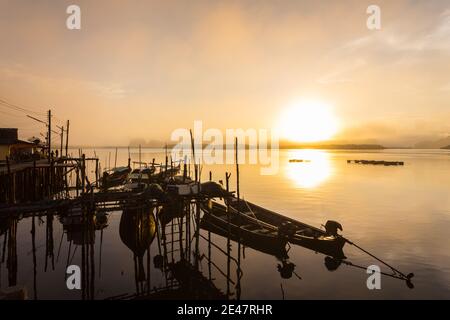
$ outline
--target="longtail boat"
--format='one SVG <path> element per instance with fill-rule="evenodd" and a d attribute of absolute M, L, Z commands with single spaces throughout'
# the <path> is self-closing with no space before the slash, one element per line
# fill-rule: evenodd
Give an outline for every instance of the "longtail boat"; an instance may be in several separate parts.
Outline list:
<path fill-rule="evenodd" d="M 207 230 L 225 237 L 229 234 L 231 239 L 235 241 L 239 241 L 246 246 L 262 252 L 281 257 L 285 257 L 287 240 L 278 236 L 277 228 L 244 215 L 228 214 L 226 206 L 213 201 L 202 204 L 202 209 L 205 213 L 202 218 L 200 228 Z"/>
<path fill-rule="evenodd" d="M 241 216 L 245 216 L 249 219 L 267 224 L 276 228 L 279 237 L 286 239 L 290 243 L 302 246 L 315 251 L 338 258 L 345 258 L 342 248 L 347 240 L 337 233 L 338 229 L 342 230 L 342 226 L 338 223 L 334 221 L 328 221 L 325 225 L 325 230 L 314 227 L 261 207 L 245 200 L 230 197 L 227 200 L 229 206 L 233 209 L 234 213 Z"/>

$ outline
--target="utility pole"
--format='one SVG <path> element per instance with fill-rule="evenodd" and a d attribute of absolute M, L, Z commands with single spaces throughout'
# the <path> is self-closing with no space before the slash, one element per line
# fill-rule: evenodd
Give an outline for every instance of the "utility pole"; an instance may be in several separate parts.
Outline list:
<path fill-rule="evenodd" d="M 48 143 L 48 160 L 50 163 L 51 153 L 51 110 L 48 110 Z"/>
<path fill-rule="evenodd" d="M 69 124 L 70 124 L 69 120 L 67 120 L 66 131 L 66 139 L 65 154 L 67 158 L 68 156 L 68 151 L 69 135 Z"/>

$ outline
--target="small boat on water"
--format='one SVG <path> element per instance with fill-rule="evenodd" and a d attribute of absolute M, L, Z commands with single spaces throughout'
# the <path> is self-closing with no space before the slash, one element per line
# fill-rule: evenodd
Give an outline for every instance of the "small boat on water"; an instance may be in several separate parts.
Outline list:
<path fill-rule="evenodd" d="M 256 205 L 247 201 L 233 197 L 227 198 L 227 200 L 234 213 L 247 217 L 255 223 L 260 222 L 273 227 L 277 230 L 278 236 L 293 244 L 296 244 L 318 252 L 338 258 L 346 258 L 342 250 L 346 240 L 342 236 L 338 235 L 337 230 L 342 230 L 342 226 L 338 223 L 334 221 L 328 221 L 325 226 L 326 231 L 320 229 L 287 217 Z"/>
<path fill-rule="evenodd" d="M 101 180 L 101 188 L 104 190 L 122 185 L 124 183 L 128 176 L 131 171 L 130 167 L 125 166 L 123 167 L 117 167 L 110 170 L 105 171 Z"/>
<path fill-rule="evenodd" d="M 141 191 L 153 182 L 153 175 L 155 172 L 155 167 L 146 167 L 144 168 L 139 168 L 135 169 L 128 175 L 127 180 L 123 188 L 128 191 Z"/>
<path fill-rule="evenodd" d="M 200 227 L 204 229 L 220 235 L 226 237 L 229 230 L 230 238 L 235 241 L 239 241 L 244 245 L 259 251 L 273 255 L 284 257 L 286 253 L 287 238 L 279 237 L 277 228 L 261 221 L 257 221 L 249 216 L 234 214 L 227 214 L 227 208 L 223 205 L 213 201 L 202 204 L 202 209 L 205 213 L 201 219 Z"/>

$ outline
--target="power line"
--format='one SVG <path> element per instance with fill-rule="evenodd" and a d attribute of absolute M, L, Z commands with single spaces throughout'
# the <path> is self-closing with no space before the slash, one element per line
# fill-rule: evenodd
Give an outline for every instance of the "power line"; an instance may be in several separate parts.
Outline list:
<path fill-rule="evenodd" d="M 21 113 L 20 115 L 11 113 L 5 111 L 1 111 L 2 116 L 10 116 L 18 118 L 24 118 L 24 117 Z M 3 107 L 1 104 L 0 107 Z"/>
<path fill-rule="evenodd" d="M 0 97 L 0 104 L 14 110 L 19 111 L 26 113 L 32 113 L 38 115 L 45 115 L 45 113 L 34 110 L 28 107 L 26 107 L 11 103 Z"/>

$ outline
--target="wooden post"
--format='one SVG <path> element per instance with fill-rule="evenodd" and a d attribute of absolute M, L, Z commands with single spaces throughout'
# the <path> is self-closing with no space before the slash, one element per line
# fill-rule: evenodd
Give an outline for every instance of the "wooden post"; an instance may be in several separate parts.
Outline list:
<path fill-rule="evenodd" d="M 12 176 L 10 166 L 9 158 L 10 157 L 6 156 L 7 174 L 7 194 L 8 202 L 11 204 L 13 204 L 13 189 Z"/>
<path fill-rule="evenodd" d="M 69 127 L 70 123 L 68 119 L 67 122 L 66 127 L 67 125 L 66 132 L 66 137 L 65 154 L 67 158 L 68 156 L 68 152 L 69 136 Z"/>
<path fill-rule="evenodd" d="M 54 160 L 52 155 L 50 158 L 50 165 L 48 169 L 48 175 L 49 179 L 48 183 L 49 185 L 49 195 L 50 197 L 53 193 L 54 187 Z"/>
<path fill-rule="evenodd" d="M 36 179 L 36 160 L 33 160 L 33 169 L 32 180 L 33 178 L 32 185 L 33 190 L 32 195 L 32 200 L 35 201 L 36 201 L 36 184 L 37 186 Z M 33 216 L 33 223 L 34 221 L 34 214 Z"/>
<path fill-rule="evenodd" d="M 51 150 L 51 110 L 48 110 L 48 143 L 48 160 L 50 164 Z"/>
<path fill-rule="evenodd" d="M 131 159 L 130 152 L 130 148 L 128 145 L 128 168 L 131 168 Z"/>
<path fill-rule="evenodd" d="M 196 227 L 195 234 L 196 238 L 195 249 L 196 250 L 195 257 L 196 255 L 195 263 L 197 270 L 199 267 L 199 257 L 200 255 L 199 250 L 200 230 L 200 217 L 201 213 L 200 206 L 200 201 L 199 196 L 197 196 L 196 205 L 196 216 L 195 214 L 196 220 Z M 200 190 L 200 182 L 198 182 L 198 186 Z"/>
<path fill-rule="evenodd" d="M 60 140 L 61 138 L 60 145 L 60 157 L 64 156 L 63 155 L 63 144 L 64 130 L 64 126 L 62 126 L 61 129 L 61 135 Z"/>
<path fill-rule="evenodd" d="M 165 175 L 163 176 L 167 176 L 168 164 L 168 160 L 167 147 L 167 143 L 165 146 Z"/>
<path fill-rule="evenodd" d="M 230 236 L 231 232 L 230 223 L 230 212 L 229 203 L 228 201 L 226 202 L 227 208 L 227 224 L 228 228 L 227 233 L 227 297 L 229 297 L 230 293 L 230 280 L 229 282 L 230 276 L 230 271 L 231 261 L 230 257 L 231 251 L 231 245 Z M 226 172 L 226 186 L 227 194 L 229 191 L 229 181 L 231 174 L 231 173 Z"/>
<path fill-rule="evenodd" d="M 239 168 L 238 147 L 238 139 L 236 136 L 235 141 L 235 145 L 236 167 L 236 184 L 237 202 L 239 227 L 238 242 L 238 268 L 240 268 L 241 260 L 241 239 L 240 208 L 240 189 L 239 172 Z M 236 289 L 237 295 L 237 299 L 240 299 L 240 281 L 238 281 L 237 284 Z"/>
<path fill-rule="evenodd" d="M 196 164 L 195 153 L 195 143 L 193 135 L 192 130 L 190 130 L 191 145 L 192 151 L 192 157 L 194 166 L 195 174 L 195 181 L 197 181 L 198 177 L 198 173 Z"/>
<path fill-rule="evenodd" d="M 97 189 L 99 186 L 99 161 L 97 157 L 95 160 L 96 166 L 95 168 L 96 184 Z"/>
<path fill-rule="evenodd" d="M 114 168 L 118 167 L 117 166 L 117 157 L 118 149 L 116 146 L 115 151 L 115 159 Z"/>
<path fill-rule="evenodd" d="M 85 179 L 86 175 L 85 168 L 86 170 L 85 159 L 85 154 L 82 154 L 81 175 L 81 179 L 82 193 L 85 193 Z"/>
<path fill-rule="evenodd" d="M 141 170 L 141 164 L 142 166 L 141 159 L 141 146 L 139 143 L 139 167 Z"/>

